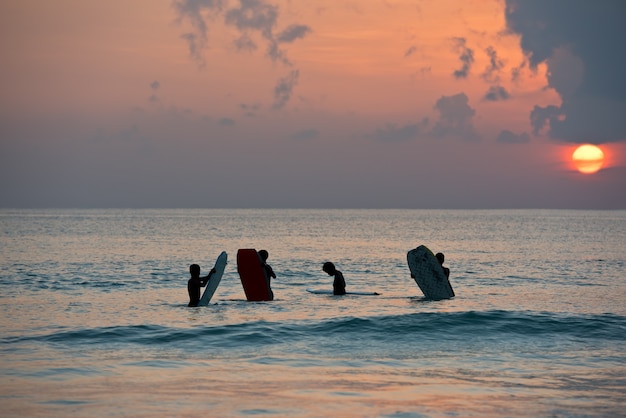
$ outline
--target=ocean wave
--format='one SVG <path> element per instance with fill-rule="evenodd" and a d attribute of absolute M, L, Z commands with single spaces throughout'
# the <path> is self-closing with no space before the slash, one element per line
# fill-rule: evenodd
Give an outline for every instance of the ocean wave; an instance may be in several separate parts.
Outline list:
<path fill-rule="evenodd" d="M 420 313 L 362 318 L 355 317 L 333 318 L 320 321 L 286 321 L 282 322 L 256 321 L 234 324 L 212 325 L 190 328 L 181 328 L 158 325 L 132 325 L 74 329 L 59 329 L 47 334 L 17 336 L 0 339 L 1 344 L 5 346 L 33 341 L 55 344 L 109 346 L 113 344 L 135 344 L 149 346 L 177 345 L 181 347 L 201 345 L 206 348 L 235 348 L 251 345 L 257 346 L 316 341 L 327 339 L 336 341 L 339 335 L 345 341 L 366 341 L 370 344 L 408 340 L 432 341 L 451 340 L 464 341 L 473 339 L 508 340 L 537 338 L 622 341 L 626 340 L 626 317 L 611 314 L 597 315 L 559 315 L 548 313 L 497 311 L 477 312 L 472 311 L 448 313 Z"/>

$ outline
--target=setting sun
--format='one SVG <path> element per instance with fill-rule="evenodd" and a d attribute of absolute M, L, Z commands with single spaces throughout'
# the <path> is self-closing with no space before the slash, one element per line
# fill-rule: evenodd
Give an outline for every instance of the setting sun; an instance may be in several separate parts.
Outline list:
<path fill-rule="evenodd" d="M 602 168 L 604 161 L 604 152 L 598 147 L 594 145 L 586 144 L 578 147 L 572 155 L 572 159 L 576 167 L 581 173 L 588 174 L 594 173 L 598 171 Z"/>

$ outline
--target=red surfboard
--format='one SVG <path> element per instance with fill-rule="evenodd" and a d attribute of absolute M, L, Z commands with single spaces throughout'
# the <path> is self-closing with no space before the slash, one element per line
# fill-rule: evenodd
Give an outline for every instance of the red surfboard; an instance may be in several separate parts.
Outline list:
<path fill-rule="evenodd" d="M 269 301 L 273 300 L 273 295 L 269 284 L 269 280 L 267 276 L 260 257 L 255 249 L 239 249 L 237 255 L 237 269 L 246 297 L 248 301 Z"/>

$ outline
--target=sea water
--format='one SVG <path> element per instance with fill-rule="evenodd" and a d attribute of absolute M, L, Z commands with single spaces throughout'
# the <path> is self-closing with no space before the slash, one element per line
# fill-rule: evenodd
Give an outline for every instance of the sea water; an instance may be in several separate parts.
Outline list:
<path fill-rule="evenodd" d="M 31 416 L 87 417 L 222 416 L 374 416 L 387 417 L 528 416 L 585 417 L 626 415 L 626 211 L 497 210 L 493 211 L 345 210 L 0 210 L 0 214 L 0 415 L 4 417 Z M 456 298 L 427 302 L 411 277 L 406 262 L 407 251 L 421 244 L 445 253 Z M 239 248 L 266 249 L 277 278 L 273 280 L 274 302 L 247 302 L 236 269 L 236 253 Z M 189 263 L 199 263 L 206 274 L 222 250 L 230 257 L 225 273 L 209 307 L 188 308 L 187 283 Z M 333 261 L 345 277 L 348 290 L 377 291 L 381 296 L 335 296 L 308 294 L 307 288 L 332 289 L 332 279 L 320 269 L 325 261 Z"/>

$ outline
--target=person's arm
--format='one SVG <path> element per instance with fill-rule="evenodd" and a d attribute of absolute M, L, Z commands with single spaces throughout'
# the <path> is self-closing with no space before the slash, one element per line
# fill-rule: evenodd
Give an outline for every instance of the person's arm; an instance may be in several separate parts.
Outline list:
<path fill-rule="evenodd" d="M 200 278 L 200 283 L 201 287 L 205 287 L 208 282 L 212 276 L 212 275 L 216 273 L 216 272 L 215 268 L 212 268 L 208 275 L 202 278 Z"/>
<path fill-rule="evenodd" d="M 273 270 L 272 267 L 266 264 L 267 273 L 269 277 L 274 278 L 276 278 L 276 275 Z"/>

